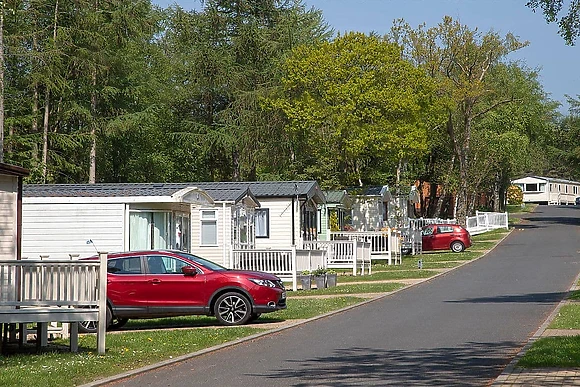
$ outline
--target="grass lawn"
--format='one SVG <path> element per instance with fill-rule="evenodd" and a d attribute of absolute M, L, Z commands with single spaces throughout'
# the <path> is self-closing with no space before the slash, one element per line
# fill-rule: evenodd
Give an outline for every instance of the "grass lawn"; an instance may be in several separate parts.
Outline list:
<path fill-rule="evenodd" d="M 543 367 L 555 367 L 559 368 L 572 367 L 580 367 L 580 336 L 550 337 L 541 338 L 537 340 L 518 362 L 518 366 L 526 368 Z M 563 305 L 554 319 L 547 328 L 551 329 L 580 329 L 580 305 L 575 305 Z M 574 291 L 568 299 L 580 299 L 580 291 Z"/>
<path fill-rule="evenodd" d="M 517 366 L 525 368 L 550 367 L 562 368 L 569 367 L 580 367 L 580 336 L 570 336 L 568 337 L 548 337 L 537 340 L 518 362 Z"/>
<path fill-rule="evenodd" d="M 563 305 L 554 319 L 550 324 L 548 328 L 551 329 L 580 329 L 580 305 Z"/>

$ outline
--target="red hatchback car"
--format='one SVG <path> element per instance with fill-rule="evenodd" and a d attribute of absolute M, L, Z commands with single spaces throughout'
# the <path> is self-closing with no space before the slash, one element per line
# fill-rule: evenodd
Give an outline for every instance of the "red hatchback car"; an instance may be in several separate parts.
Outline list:
<path fill-rule="evenodd" d="M 463 227 L 457 224 L 433 224 L 422 227 L 422 251 L 442 250 L 446 250 L 450 249 L 454 252 L 461 252 L 472 245 L 470 233 Z"/>
<path fill-rule="evenodd" d="M 107 327 L 118 328 L 122 326 L 131 318 L 154 318 L 187 315 L 214 315 L 222 325 L 241 325 L 257 319 L 262 314 L 286 308 L 286 292 L 282 281 L 277 277 L 268 273 L 260 272 L 230 270 L 212 262 L 189 253 L 178 251 L 138 251 L 131 252 L 108 254 Z M 84 332 L 96 332 L 98 324 L 92 320 L 80 323 L 80 330 Z"/>

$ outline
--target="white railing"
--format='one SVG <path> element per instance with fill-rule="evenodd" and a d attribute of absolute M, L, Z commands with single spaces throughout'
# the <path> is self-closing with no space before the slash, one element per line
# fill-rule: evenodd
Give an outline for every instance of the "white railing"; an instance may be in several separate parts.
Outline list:
<path fill-rule="evenodd" d="M 99 321 L 97 340 L 98 352 L 105 353 L 106 296 L 106 267 L 107 253 L 100 253 L 100 260 L 10 260 L 0 261 L 0 323 L 39 323 L 39 333 L 46 330 L 46 324 L 50 322 L 71 323 L 71 350 L 76 350 L 78 343 L 78 321 Z M 46 337 L 41 338 L 46 342 Z"/>
<path fill-rule="evenodd" d="M 352 273 L 356 276 L 360 268 L 360 274 L 363 275 L 367 272 L 371 275 L 371 249 L 370 242 L 365 242 L 354 240 L 335 240 L 331 241 L 304 241 L 304 248 L 307 250 L 322 250 L 326 251 L 326 261 L 324 267 L 333 269 L 338 268 L 352 268 Z"/>
<path fill-rule="evenodd" d="M 416 228 L 410 227 L 401 229 L 402 245 L 402 249 L 412 255 L 417 255 L 422 253 L 422 235 L 421 228 Z"/>
<path fill-rule="evenodd" d="M 401 231 L 399 230 L 389 228 L 389 229 L 381 231 L 353 231 L 343 232 L 345 231 L 330 232 L 330 240 L 355 240 L 370 243 L 371 249 L 371 259 L 386 259 L 389 265 L 393 263 L 401 263 Z"/>
<path fill-rule="evenodd" d="M 325 267 L 326 257 L 326 252 L 321 250 L 303 250 L 293 247 L 289 249 L 274 249 L 232 250 L 232 268 L 239 270 L 247 270 L 267 272 L 278 276 L 280 279 L 292 282 L 293 291 L 297 291 L 297 273 L 307 270 L 310 271 L 320 267 Z"/>
<path fill-rule="evenodd" d="M 477 211 L 475 216 L 466 218 L 466 229 L 469 231 L 471 235 L 475 235 L 495 229 L 503 228 L 508 229 L 508 216 L 507 212 L 502 213 L 490 212 L 481 212 Z"/>
<path fill-rule="evenodd" d="M 457 223 L 456 219 L 431 218 L 410 218 L 409 221 L 409 227 L 412 229 L 419 230 L 426 225 L 442 223 L 448 223 L 455 224 Z"/>

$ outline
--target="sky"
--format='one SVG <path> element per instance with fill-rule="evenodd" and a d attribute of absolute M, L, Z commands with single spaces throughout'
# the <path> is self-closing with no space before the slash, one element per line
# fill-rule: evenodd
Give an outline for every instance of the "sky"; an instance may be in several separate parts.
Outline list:
<path fill-rule="evenodd" d="M 340 33 L 355 31 L 367 33 L 374 32 L 382 35 L 387 33 L 395 20 L 402 18 L 414 28 L 423 23 L 429 28 L 441 22 L 444 16 L 449 16 L 472 29 L 476 28 L 483 33 L 493 30 L 503 36 L 510 32 L 523 41 L 529 41 L 529 45 L 509 55 L 507 59 L 519 61 L 530 69 L 539 70 L 539 80 L 550 98 L 562 104 L 560 111 L 565 115 L 568 110 L 566 94 L 578 99 L 580 95 L 580 40 L 573 46 L 567 46 L 559 35 L 557 25 L 546 23 L 541 12 L 532 10 L 525 6 L 527 0 L 303 0 L 307 7 L 313 7 L 321 10 L 328 25 Z M 163 7 L 176 3 L 185 9 L 199 8 L 200 0 L 152 0 L 153 3 Z"/>

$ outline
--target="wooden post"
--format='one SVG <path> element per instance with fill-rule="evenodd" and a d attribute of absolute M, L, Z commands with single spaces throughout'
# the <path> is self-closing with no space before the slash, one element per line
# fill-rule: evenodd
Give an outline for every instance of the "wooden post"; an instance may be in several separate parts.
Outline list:
<path fill-rule="evenodd" d="M 98 296 L 99 294 L 98 304 L 99 314 L 97 336 L 97 349 L 99 354 L 105 354 L 105 342 L 107 318 L 106 313 L 107 306 L 106 302 L 107 298 L 107 262 L 108 252 L 99 252 L 99 259 L 100 263 L 99 268 L 99 289 Z"/>

